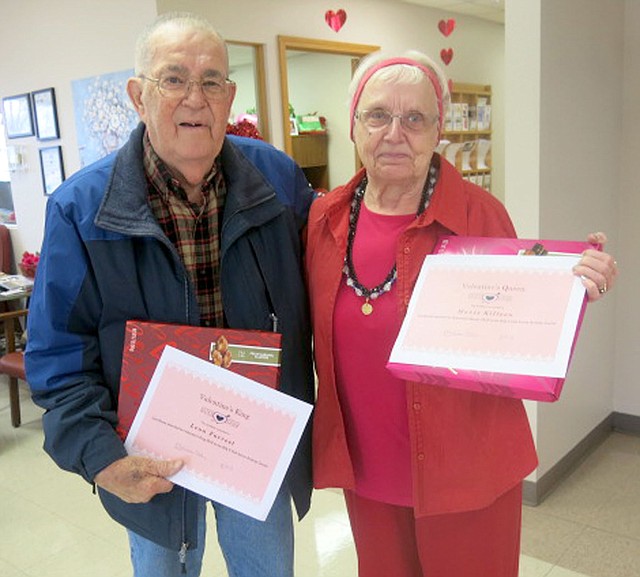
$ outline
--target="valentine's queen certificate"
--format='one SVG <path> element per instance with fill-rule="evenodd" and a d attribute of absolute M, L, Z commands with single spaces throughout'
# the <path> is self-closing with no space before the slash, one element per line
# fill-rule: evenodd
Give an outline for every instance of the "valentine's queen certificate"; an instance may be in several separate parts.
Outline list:
<path fill-rule="evenodd" d="M 311 405 L 167 345 L 162 354 L 125 442 L 125 446 L 129 454 L 161 459 L 181 459 L 185 466 L 170 481 L 260 520 L 265 520 L 272 506 L 311 412 Z"/>
<path fill-rule="evenodd" d="M 530 257 L 521 256 L 440 254 L 427 256 L 416 284 L 406 317 L 391 354 L 389 368 L 397 374 L 442 373 L 442 369 L 448 370 L 453 382 L 458 371 L 482 371 L 482 377 L 490 380 L 493 375 L 510 374 L 537 377 L 565 377 L 567 371 L 585 297 L 585 291 L 580 279 L 571 271 L 581 255 Z"/>

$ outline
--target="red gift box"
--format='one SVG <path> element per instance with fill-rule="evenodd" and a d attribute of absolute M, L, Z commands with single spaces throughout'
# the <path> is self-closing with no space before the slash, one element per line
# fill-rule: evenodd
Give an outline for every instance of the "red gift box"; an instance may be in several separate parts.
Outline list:
<path fill-rule="evenodd" d="M 192 326 L 130 320 L 126 322 L 118 407 L 118 424 L 116 429 L 122 440 L 126 438 L 164 348 L 168 345 L 214 363 L 277 390 L 280 376 L 281 334 L 273 332 Z"/>

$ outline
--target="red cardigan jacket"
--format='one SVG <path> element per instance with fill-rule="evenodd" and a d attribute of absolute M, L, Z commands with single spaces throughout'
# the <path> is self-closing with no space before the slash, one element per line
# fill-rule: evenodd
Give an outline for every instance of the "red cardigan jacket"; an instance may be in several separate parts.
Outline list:
<path fill-rule="evenodd" d="M 405 382 L 411 443 L 415 509 L 418 516 L 467 511 L 485 507 L 518 483 L 537 466 L 537 456 L 522 401 L 411 382 Z M 343 418 L 336 387 L 333 352 L 333 309 L 341 278 L 346 247 L 350 204 L 355 188 L 363 176 L 362 170 L 347 185 L 339 187 L 313 203 L 309 217 L 306 259 L 313 320 L 315 358 L 319 387 L 313 422 L 313 454 L 314 484 L 316 488 L 337 487 L 354 488 L 355 484 L 352 464 L 348 449 Z M 440 175 L 428 209 L 402 234 L 397 251 L 397 282 L 398 314 L 403 317 L 425 255 L 431 253 L 439 236 L 449 234 L 472 236 L 514 237 L 515 231 L 507 212 L 497 199 L 479 187 L 464 180 L 452 165 L 442 158 Z"/>

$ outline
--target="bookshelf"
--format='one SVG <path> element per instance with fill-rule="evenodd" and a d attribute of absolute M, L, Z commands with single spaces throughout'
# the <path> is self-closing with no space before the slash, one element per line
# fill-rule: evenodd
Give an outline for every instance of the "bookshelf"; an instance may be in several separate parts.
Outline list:
<path fill-rule="evenodd" d="M 452 83 L 451 98 L 451 104 L 445 118 L 444 129 L 437 151 L 454 165 L 461 173 L 463 177 L 491 191 L 491 85 L 460 83 Z"/>

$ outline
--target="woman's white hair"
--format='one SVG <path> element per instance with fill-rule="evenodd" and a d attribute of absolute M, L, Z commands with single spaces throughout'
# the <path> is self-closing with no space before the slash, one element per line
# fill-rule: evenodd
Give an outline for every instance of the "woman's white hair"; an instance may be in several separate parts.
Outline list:
<path fill-rule="evenodd" d="M 152 61 L 155 47 L 153 41 L 157 33 L 165 28 L 172 28 L 180 30 L 192 30 L 204 32 L 223 45 L 228 58 L 226 43 L 214 26 L 205 18 L 195 14 L 187 12 L 168 12 L 157 17 L 150 25 L 145 28 L 137 39 L 135 51 L 135 74 L 140 75 L 148 72 Z"/>
<path fill-rule="evenodd" d="M 442 111 L 445 116 L 450 103 L 450 94 L 448 81 L 443 71 L 430 57 L 423 53 L 415 50 L 410 50 L 400 54 L 394 54 L 377 51 L 364 57 L 359 64 L 353 76 L 348 89 L 349 102 L 352 102 L 362 80 L 369 70 L 386 60 L 398 57 L 410 59 L 431 70 L 440 87 L 442 98 Z M 384 82 L 410 84 L 417 84 L 425 78 L 425 73 L 417 67 L 406 64 L 392 64 L 376 71 L 368 81 L 375 79 Z M 441 124 L 444 119 L 440 119 Z"/>

